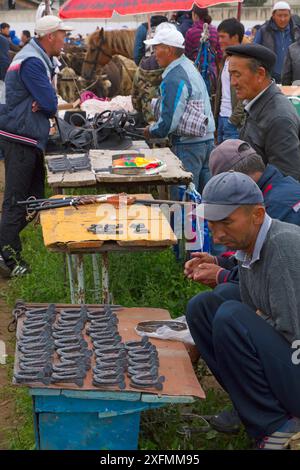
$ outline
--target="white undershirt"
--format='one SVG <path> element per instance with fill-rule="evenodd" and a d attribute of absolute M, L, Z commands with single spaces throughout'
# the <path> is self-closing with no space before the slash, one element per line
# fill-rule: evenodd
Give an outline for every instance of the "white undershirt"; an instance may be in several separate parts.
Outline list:
<path fill-rule="evenodd" d="M 220 116 L 223 117 L 230 117 L 232 113 L 231 93 L 230 84 L 230 77 L 228 68 L 229 64 L 229 58 L 225 61 L 221 76 L 222 90 L 222 94 L 220 112 Z"/>

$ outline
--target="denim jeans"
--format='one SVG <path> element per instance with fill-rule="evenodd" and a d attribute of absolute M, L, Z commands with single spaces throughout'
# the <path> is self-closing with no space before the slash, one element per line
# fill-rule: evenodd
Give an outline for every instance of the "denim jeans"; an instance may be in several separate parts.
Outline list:
<path fill-rule="evenodd" d="M 255 438 L 259 438 L 272 433 L 282 426 L 291 416 L 300 417 L 300 365 L 292 362 L 293 349 L 283 336 L 258 315 L 248 306 L 240 301 L 239 289 L 237 285 L 229 283 L 219 285 L 212 291 L 199 294 L 191 299 L 188 304 L 186 317 L 189 328 L 198 350 L 214 375 L 219 382 L 228 393 L 249 435 Z"/>
<path fill-rule="evenodd" d="M 219 116 L 218 119 L 218 134 L 217 141 L 218 139 L 218 144 L 220 144 L 224 141 L 230 139 L 239 139 L 239 133 L 236 127 L 231 123 L 230 122 L 228 117 L 223 117 Z"/>
<path fill-rule="evenodd" d="M 211 177 L 208 164 L 210 154 L 214 147 L 214 141 L 215 140 L 211 139 L 206 141 L 194 143 L 177 143 L 172 146 L 172 150 L 175 154 L 182 162 L 185 169 L 193 174 L 193 183 L 195 184 L 196 190 L 201 193 L 205 185 Z"/>

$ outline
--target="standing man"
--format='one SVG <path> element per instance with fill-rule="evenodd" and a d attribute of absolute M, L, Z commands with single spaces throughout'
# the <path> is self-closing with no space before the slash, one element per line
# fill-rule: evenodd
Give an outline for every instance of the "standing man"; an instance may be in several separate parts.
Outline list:
<path fill-rule="evenodd" d="M 238 128 L 242 125 L 244 118 L 244 107 L 242 101 L 237 99 L 235 88 L 230 85 L 229 64 L 229 57 L 225 55 L 222 64 L 217 84 L 215 104 L 215 117 L 217 128 L 217 143 L 219 144 L 228 139 L 238 138 L 239 136 Z M 224 54 L 227 47 L 241 44 L 244 36 L 244 27 L 241 22 L 234 18 L 230 18 L 221 22 L 218 27 L 218 35 L 221 48 Z"/>
<path fill-rule="evenodd" d="M 29 30 L 24 30 L 22 31 L 21 40 L 23 46 L 25 46 L 29 41 L 30 43 L 31 37 L 31 35 Z"/>
<path fill-rule="evenodd" d="M 272 76 L 277 83 L 281 83 L 281 76 L 285 57 L 287 53 L 289 46 L 299 38 L 300 34 L 299 24 L 296 23 L 295 19 L 291 14 L 291 7 L 286 1 L 278 1 L 273 7 L 271 19 L 264 24 L 257 32 L 254 39 L 254 43 L 263 45 L 272 51 L 276 54 L 276 62 L 272 72 Z"/>
<path fill-rule="evenodd" d="M 294 353 L 300 339 L 300 293 L 299 289 L 300 237 L 299 227 L 272 219 L 265 212 L 262 193 L 253 180 L 246 175 L 235 172 L 225 172 L 213 177 L 203 191 L 204 216 L 209 222 L 215 243 L 223 244 L 237 253 L 241 299 L 229 300 L 212 292 L 202 293 L 202 304 L 197 297 L 189 301 L 186 317 L 192 336 L 201 355 L 218 381 L 228 393 L 241 420 L 250 436 L 254 438 L 258 449 L 282 450 L 292 436 L 300 431 L 300 370 L 298 355 Z"/>
<path fill-rule="evenodd" d="M 249 143 L 263 159 L 265 164 L 270 163 L 274 165 L 285 175 L 293 176 L 296 180 L 300 180 L 300 144 L 299 140 L 300 130 L 300 119 L 294 107 L 271 79 L 271 73 L 276 61 L 276 55 L 264 46 L 253 44 L 227 47 L 226 52 L 230 57 L 229 70 L 231 78 L 231 85 L 235 88 L 238 99 L 244 101 L 246 116 L 246 120 L 240 132 L 240 139 Z"/>
<path fill-rule="evenodd" d="M 43 157 L 49 134 L 49 118 L 53 117 L 57 110 L 57 97 L 51 82 L 54 74 L 53 56 L 59 56 L 63 47 L 66 31 L 72 30 L 55 16 L 46 16 L 37 21 L 35 31 L 37 38 L 30 41 L 15 57 L 7 72 L 5 81 L 6 89 L 6 104 L 0 106 L 0 147 L 4 151 L 6 179 L 5 190 L 0 229 L 0 273 L 15 276 L 24 274 L 28 271 L 28 267 L 21 257 L 21 248 L 20 233 L 27 223 L 25 209 L 17 205 L 17 201 L 24 200 L 31 196 L 39 198 L 44 197 L 44 161 Z"/>
<path fill-rule="evenodd" d="M 162 29 L 157 32 L 152 40 L 145 41 L 147 45 L 153 45 L 156 59 L 161 68 L 165 69 L 162 75 L 162 82 L 160 88 L 161 100 L 159 120 L 145 129 L 144 134 L 146 139 L 153 138 L 165 138 L 169 136 L 172 146 L 172 150 L 181 160 L 186 170 L 192 172 L 196 189 L 201 191 L 210 177 L 208 165 L 209 156 L 214 144 L 213 134 L 215 130 L 215 125 L 208 94 L 204 81 L 195 66 L 184 54 L 184 37 L 180 32 L 174 29 Z M 177 133 L 178 126 L 189 101 L 197 102 L 202 109 L 206 122 L 205 136 L 182 136 Z M 198 123 L 191 122 L 191 127 Z"/>

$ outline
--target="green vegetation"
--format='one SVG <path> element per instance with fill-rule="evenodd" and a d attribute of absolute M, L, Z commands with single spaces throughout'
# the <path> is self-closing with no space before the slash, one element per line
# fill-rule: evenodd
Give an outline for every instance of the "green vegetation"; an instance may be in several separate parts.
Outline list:
<path fill-rule="evenodd" d="M 165 308 L 169 310 L 174 318 L 184 313 L 187 300 L 200 291 L 200 286 L 186 280 L 182 273 L 182 265 L 176 262 L 173 252 L 169 249 L 161 252 L 128 254 L 110 254 L 110 280 L 114 303 L 130 306 L 141 306 Z M 141 449 L 179 449 L 183 450 L 202 449 L 248 449 L 250 442 L 243 431 L 237 436 L 227 436 L 214 431 L 204 432 L 207 424 L 197 416 L 215 413 L 229 404 L 228 396 L 222 391 L 216 388 L 206 389 L 207 400 L 198 400 L 192 405 L 171 405 L 165 408 L 144 413 L 142 419 L 139 445 Z M 24 257 L 32 269 L 32 273 L 22 278 L 10 281 L 6 294 L 9 305 L 13 306 L 17 298 L 28 302 L 69 302 L 70 296 L 63 255 L 49 252 L 44 247 L 40 227 L 35 228 L 31 225 L 23 232 Z M 9 433 L 9 446 L 13 449 L 34 449 L 34 438 L 32 418 L 32 404 L 26 388 L 9 386 L 2 388 L 0 398 L 14 400 L 16 411 L 16 418 Z M 95 303 L 90 256 L 85 257 L 85 274 L 88 303 Z M 202 383 L 206 370 L 200 362 L 201 370 L 196 371 Z M 12 373 L 13 358 L 9 358 L 10 373 Z"/>

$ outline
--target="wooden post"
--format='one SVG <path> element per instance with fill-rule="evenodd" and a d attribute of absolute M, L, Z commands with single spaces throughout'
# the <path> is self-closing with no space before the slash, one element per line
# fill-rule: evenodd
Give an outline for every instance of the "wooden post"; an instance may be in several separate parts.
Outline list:
<path fill-rule="evenodd" d="M 45 0 L 45 16 L 48 15 L 50 15 L 50 0 Z"/>
<path fill-rule="evenodd" d="M 238 21 L 241 21 L 242 3 L 240 1 L 238 4 L 237 17 Z"/>

